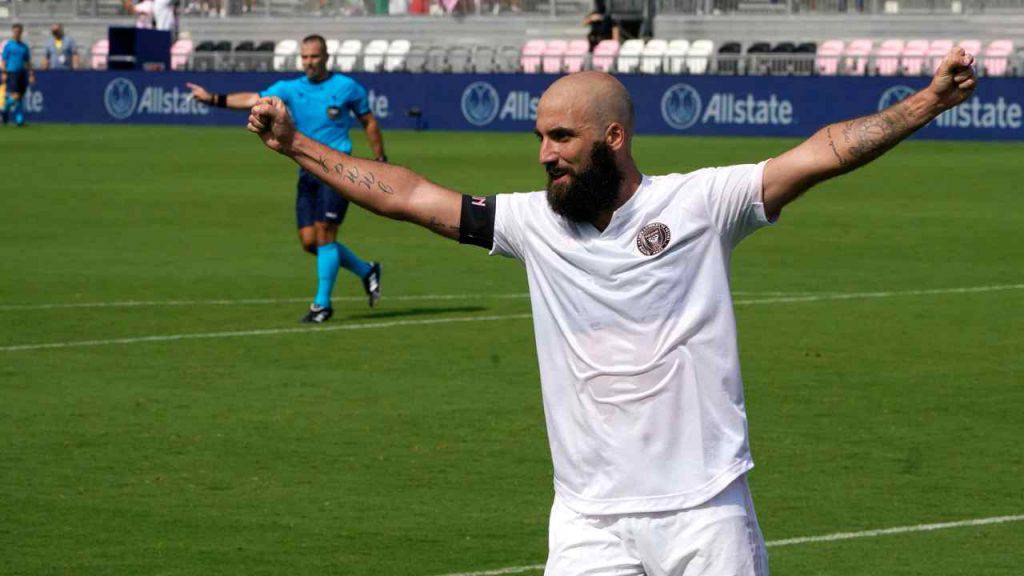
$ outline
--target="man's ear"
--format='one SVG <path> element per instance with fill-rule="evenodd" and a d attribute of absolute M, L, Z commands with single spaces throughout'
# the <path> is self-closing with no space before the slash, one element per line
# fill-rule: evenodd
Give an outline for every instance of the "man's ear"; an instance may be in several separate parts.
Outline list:
<path fill-rule="evenodd" d="M 625 146 L 626 142 L 626 133 L 624 128 L 621 123 L 613 122 L 608 127 L 606 130 L 605 139 L 606 144 L 613 150 L 618 150 Z"/>

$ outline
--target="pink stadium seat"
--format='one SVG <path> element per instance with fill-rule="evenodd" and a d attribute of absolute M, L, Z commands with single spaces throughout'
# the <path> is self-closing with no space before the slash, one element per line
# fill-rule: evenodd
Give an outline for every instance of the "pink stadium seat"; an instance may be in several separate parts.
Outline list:
<path fill-rule="evenodd" d="M 818 74 L 823 75 L 835 75 L 838 73 L 840 57 L 843 53 L 845 46 L 842 40 L 827 40 L 820 45 L 818 49 L 815 61 L 815 69 Z"/>
<path fill-rule="evenodd" d="M 901 39 L 890 39 L 884 41 L 875 53 L 875 68 L 878 75 L 887 76 L 895 76 L 899 70 L 900 58 L 904 48 L 904 41 Z"/>
<path fill-rule="evenodd" d="M 563 60 L 568 48 L 568 43 L 564 40 L 550 40 L 547 43 L 543 53 L 543 73 L 556 74 L 561 73 L 562 69 Z"/>
<path fill-rule="evenodd" d="M 954 45 L 953 40 L 933 40 L 930 44 L 928 52 L 928 61 L 927 72 L 933 74 L 937 69 Z"/>
<path fill-rule="evenodd" d="M 963 48 L 968 53 L 977 56 L 981 55 L 982 49 L 982 43 L 980 40 L 972 39 L 965 39 L 958 43 L 957 46 Z"/>
<path fill-rule="evenodd" d="M 184 38 L 176 41 L 171 49 L 171 70 L 183 70 L 187 68 L 190 54 L 192 54 L 194 47 L 193 43 L 191 39 Z"/>
<path fill-rule="evenodd" d="M 900 70 L 903 75 L 914 76 L 920 75 L 925 68 L 925 59 L 929 52 L 930 44 L 929 40 L 917 39 L 910 41 L 905 45 L 901 55 L 901 61 Z"/>
<path fill-rule="evenodd" d="M 862 76 L 866 74 L 868 60 L 873 48 L 873 41 L 869 39 L 855 39 L 848 44 L 845 51 L 845 56 L 843 60 L 843 70 L 845 74 L 858 76 Z"/>
<path fill-rule="evenodd" d="M 107 69 L 107 58 L 109 50 L 109 44 L 108 39 L 104 38 L 99 40 L 94 43 L 90 52 L 91 57 L 90 62 L 92 69 L 97 70 L 103 70 Z"/>
<path fill-rule="evenodd" d="M 1013 53 L 1013 40 L 994 40 L 984 49 L 984 57 L 981 63 L 986 76 L 1002 76 L 1006 75 L 1008 67 L 1008 57 Z"/>
<path fill-rule="evenodd" d="M 593 69 L 609 72 L 614 65 L 620 46 L 619 42 L 615 40 L 603 40 L 595 47 L 592 57 L 592 65 Z"/>
<path fill-rule="evenodd" d="M 564 69 L 566 73 L 573 73 L 582 70 L 586 57 L 589 52 L 589 42 L 584 39 L 577 39 L 570 42 L 564 59 Z"/>
<path fill-rule="evenodd" d="M 541 68 L 541 60 L 546 48 L 546 41 L 541 39 L 528 40 L 522 50 L 520 64 L 524 72 L 529 73 L 538 73 Z"/>

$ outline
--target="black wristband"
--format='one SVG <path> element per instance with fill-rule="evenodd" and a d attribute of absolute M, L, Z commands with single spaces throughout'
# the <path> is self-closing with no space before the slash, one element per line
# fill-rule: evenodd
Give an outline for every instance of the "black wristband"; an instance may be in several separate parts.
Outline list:
<path fill-rule="evenodd" d="M 459 242 L 463 244 L 473 244 L 490 250 L 493 246 L 496 200 L 494 196 L 487 197 L 463 195 L 460 219 Z"/>
<path fill-rule="evenodd" d="M 214 101 L 213 103 L 215 107 L 223 108 L 227 107 L 227 94 L 214 94 Z"/>

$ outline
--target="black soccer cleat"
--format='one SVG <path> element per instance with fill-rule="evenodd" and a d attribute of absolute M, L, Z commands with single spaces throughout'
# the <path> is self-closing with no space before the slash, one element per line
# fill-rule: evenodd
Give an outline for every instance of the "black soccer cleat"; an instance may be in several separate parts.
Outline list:
<path fill-rule="evenodd" d="M 318 324 L 326 322 L 333 316 L 333 307 L 323 307 L 313 304 L 305 316 L 301 320 L 302 323 L 316 323 Z"/>
<path fill-rule="evenodd" d="M 364 289 L 368 297 L 369 306 L 373 308 L 380 298 L 381 292 L 380 281 L 381 283 L 381 264 L 378 262 L 371 262 L 371 270 L 363 279 Z"/>

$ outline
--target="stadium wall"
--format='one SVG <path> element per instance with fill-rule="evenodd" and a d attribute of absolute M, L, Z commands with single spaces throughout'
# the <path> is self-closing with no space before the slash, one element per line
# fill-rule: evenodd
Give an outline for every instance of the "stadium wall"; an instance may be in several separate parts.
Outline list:
<path fill-rule="evenodd" d="M 826 123 L 873 112 L 893 103 L 926 84 L 927 79 L 890 77 L 734 77 L 712 76 L 620 76 L 633 96 L 637 111 L 637 132 L 645 134 L 737 135 L 748 136 L 807 136 Z M 197 82 L 214 92 L 257 91 L 286 76 L 274 73 L 218 73 L 62 72 L 39 72 L 37 84 L 28 93 L 25 104 L 33 122 L 214 125 L 243 126 L 246 117 L 242 112 L 209 108 L 190 99 L 185 81 Z M 370 90 L 371 108 L 385 129 L 416 129 L 531 132 L 538 98 L 555 76 L 516 74 L 392 74 L 352 74 Z M 1024 140 L 1024 78 L 983 78 L 975 95 L 959 108 L 948 112 L 920 132 L 922 138 L 978 140 Z"/>

